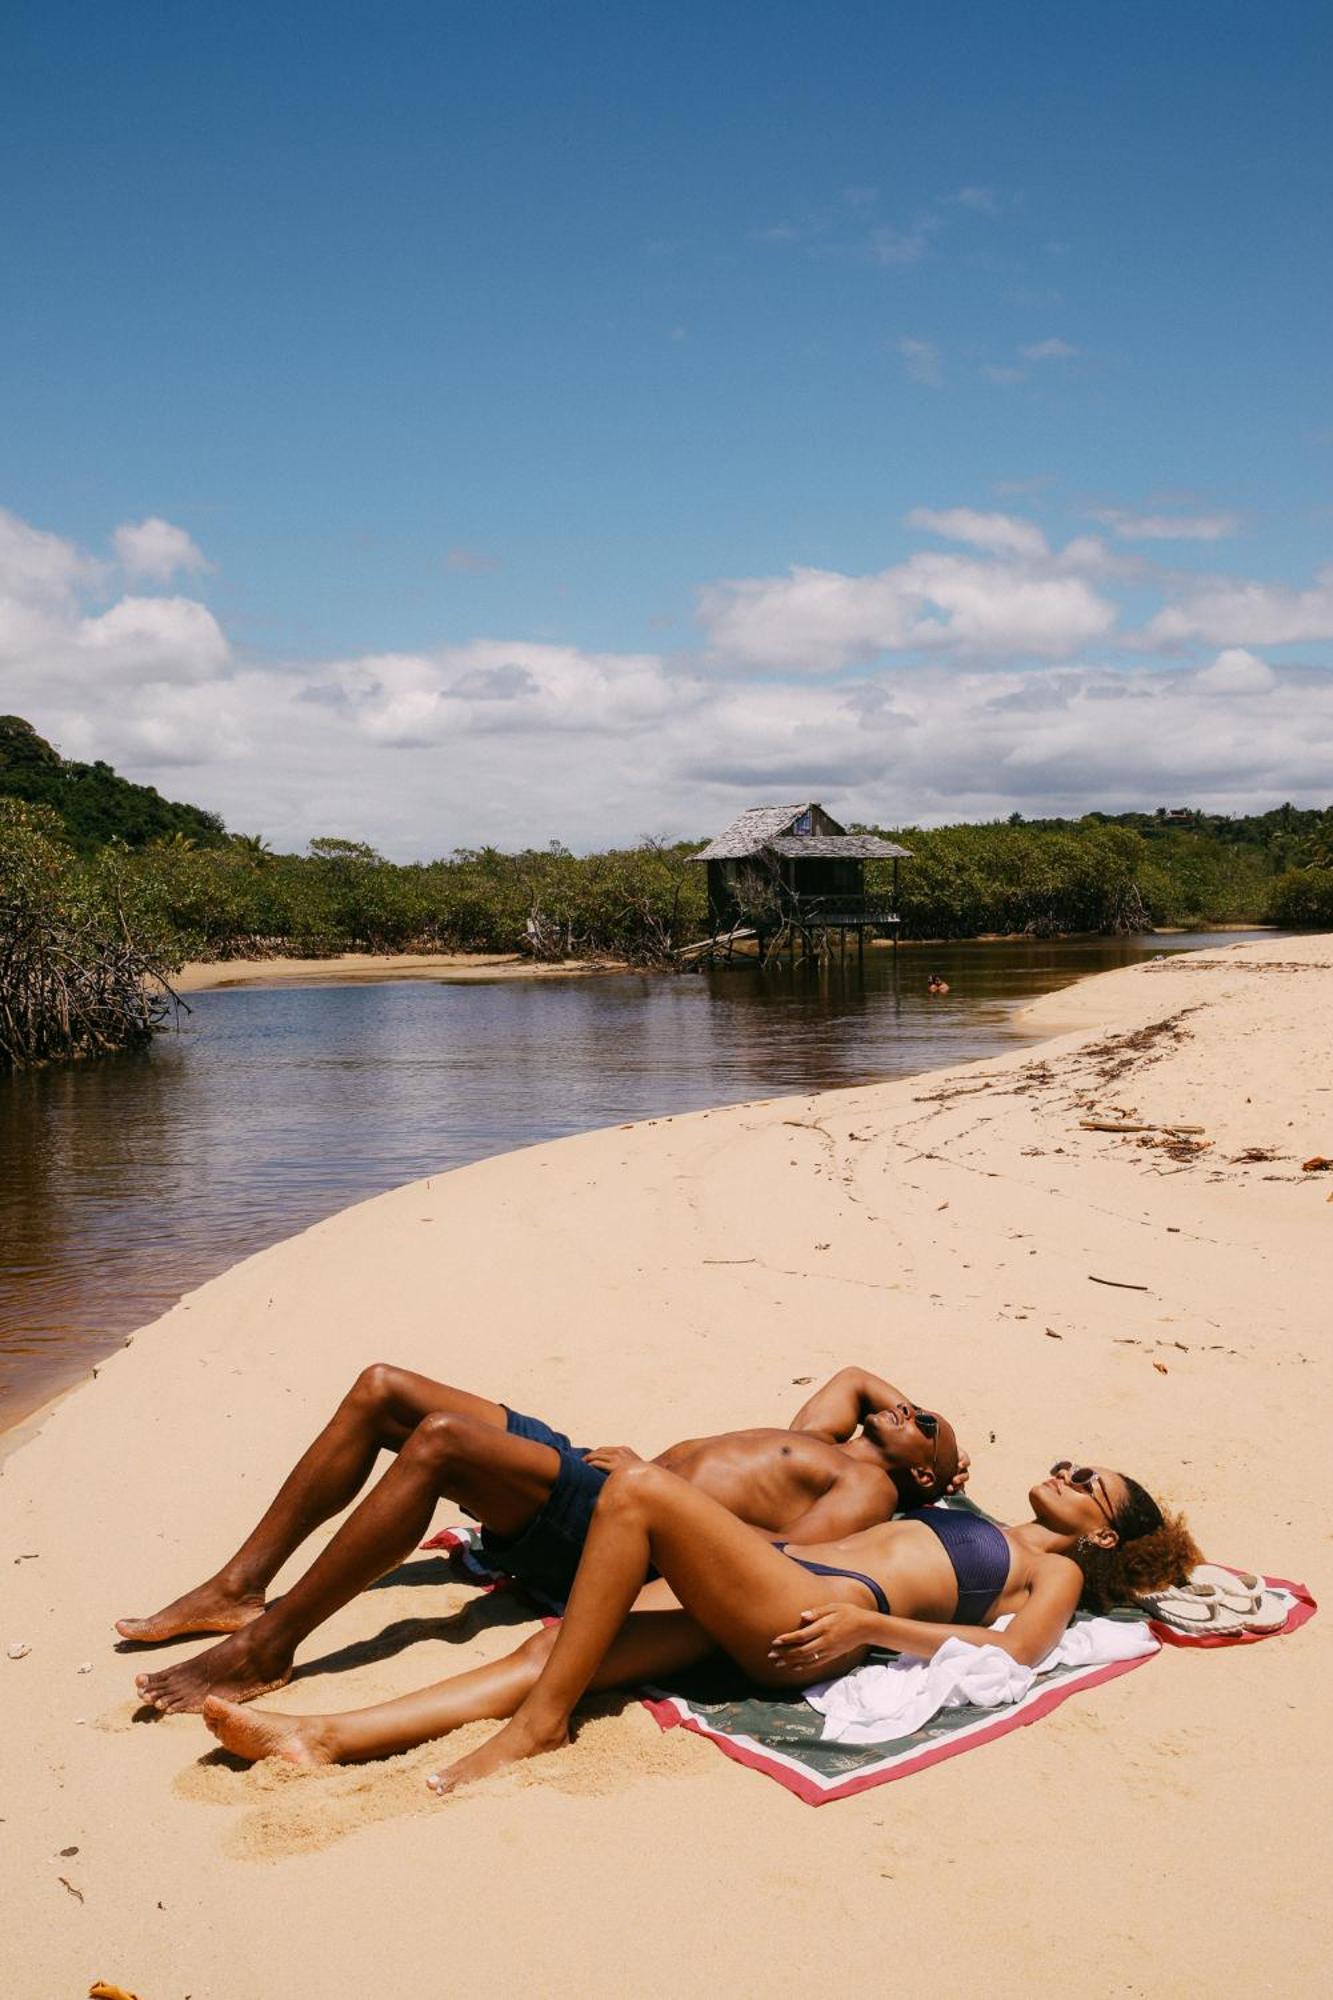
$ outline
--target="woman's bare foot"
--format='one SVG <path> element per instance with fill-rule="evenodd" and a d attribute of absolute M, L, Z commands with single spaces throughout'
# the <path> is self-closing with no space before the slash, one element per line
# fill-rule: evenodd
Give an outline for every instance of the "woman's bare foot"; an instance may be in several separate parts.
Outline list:
<path fill-rule="evenodd" d="M 229 1752 L 253 1762 L 276 1756 L 297 1765 L 310 1767 L 338 1762 L 327 1721 L 322 1717 L 288 1716 L 244 1707 L 216 1696 L 206 1697 L 201 1714 L 207 1727 Z"/>
<path fill-rule="evenodd" d="M 233 1592 L 217 1577 L 176 1599 L 148 1618 L 124 1618 L 116 1621 L 115 1629 L 123 1639 L 138 1643 L 157 1643 L 195 1633 L 233 1633 L 258 1618 L 265 1608 L 264 1592 Z"/>
<path fill-rule="evenodd" d="M 428 1777 L 426 1783 L 437 1795 L 444 1796 L 501 1770 L 514 1763 L 558 1750 L 569 1743 L 568 1727 L 545 1728 L 518 1715 L 511 1719 L 496 1735 L 476 1751 Z"/>
<path fill-rule="evenodd" d="M 291 1678 L 292 1655 L 281 1656 L 259 1648 L 248 1629 L 242 1629 L 200 1654 L 167 1669 L 136 1675 L 136 1686 L 142 1701 L 164 1713 L 198 1712 L 206 1697 L 215 1694 L 234 1702 L 246 1702 L 285 1684 Z"/>

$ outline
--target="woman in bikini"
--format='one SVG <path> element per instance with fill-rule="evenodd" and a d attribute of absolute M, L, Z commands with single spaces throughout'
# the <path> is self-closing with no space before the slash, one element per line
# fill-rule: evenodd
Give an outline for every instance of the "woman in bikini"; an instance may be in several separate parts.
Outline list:
<path fill-rule="evenodd" d="M 773 1543 L 669 1471 L 640 1462 L 613 1473 L 602 1492 L 563 1621 L 536 1634 L 506 1658 L 405 1697 L 349 1713 L 301 1717 L 258 1711 L 210 1696 L 202 1710 L 207 1725 L 229 1750 L 251 1759 L 277 1755 L 299 1764 L 356 1761 L 403 1752 L 479 1719 L 509 1719 L 489 1743 L 427 1780 L 442 1795 L 521 1759 L 557 1749 L 568 1740 L 571 1715 L 585 1694 L 662 1680 L 722 1649 L 759 1687 L 800 1689 L 860 1666 L 872 1647 L 928 1658 L 950 1638 L 997 1645 L 1024 1664 L 1035 1664 L 1056 1642 L 1081 1603 L 1095 1610 L 1183 1579 L 1200 1556 L 1181 1518 L 1164 1513 L 1138 1483 L 1111 1470 L 1064 1460 L 1030 1490 L 1031 1522 L 1003 1529 L 968 1513 L 931 1509 L 822 1545 L 793 1550 Z M 987 1629 L 1006 1613 L 1011 1620 L 1001 1634 Z M 651 1565 L 663 1581 L 642 1584 Z"/>

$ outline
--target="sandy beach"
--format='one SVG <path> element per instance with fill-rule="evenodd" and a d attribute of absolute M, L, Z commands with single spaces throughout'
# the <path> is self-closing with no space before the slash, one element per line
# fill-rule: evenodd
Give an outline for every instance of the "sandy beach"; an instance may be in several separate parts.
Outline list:
<path fill-rule="evenodd" d="M 197 1717 L 136 1720 L 133 1656 L 114 1650 L 113 1618 L 149 1610 L 206 1574 L 234 1546 L 361 1366 L 390 1359 L 538 1411 L 589 1443 L 627 1441 L 649 1453 L 686 1434 L 790 1417 L 811 1378 L 862 1361 L 952 1414 L 974 1458 L 974 1497 L 1011 1520 L 1053 1458 L 1074 1454 L 1119 1464 L 1186 1511 L 1208 1555 L 1329 1587 L 1328 1310 L 1333 1174 L 1301 1171 L 1311 1155 L 1333 1155 L 1333 937 L 1277 937 L 1102 974 L 1030 1008 L 1031 1047 L 952 1072 L 615 1128 L 481 1162 L 369 1201 L 251 1259 L 187 1297 L 48 1412 L 0 1471 L 0 1950 L 17 2000 L 80 1994 L 99 1976 L 150 2000 L 436 1992 L 766 1996 L 786 1982 L 870 1997 L 904 1976 L 999 1995 L 1324 1991 L 1331 1930 L 1318 1885 L 1328 1874 L 1328 1617 L 1269 1645 L 1163 1657 L 976 1752 L 818 1812 L 631 1704 L 601 1704 L 570 1751 L 442 1804 L 423 1787 L 439 1746 L 376 1766 L 312 1773 L 221 1759 Z M 289 1710 L 347 1707 L 423 1684 L 508 1647 L 528 1628 L 512 1604 L 498 1623 L 456 1617 L 474 1595 L 424 1556 L 350 1605 L 303 1649 L 297 1680 L 270 1703 Z M 1199 1141 L 1082 1129 L 1087 1119 L 1202 1126 Z M 278 968 L 212 967 L 238 984 Z M 199 1649 L 186 1640 L 153 1655 L 162 1665 Z"/>
<path fill-rule="evenodd" d="M 597 960 L 570 960 L 557 963 L 538 962 L 518 954 L 452 953 L 347 953 L 312 959 L 295 958 L 241 959 L 188 962 L 171 981 L 176 991 L 184 995 L 207 990 L 266 987 L 365 984 L 404 980 L 429 980 L 441 983 L 493 982 L 497 980 L 572 977 L 625 968 L 616 963 Z"/>

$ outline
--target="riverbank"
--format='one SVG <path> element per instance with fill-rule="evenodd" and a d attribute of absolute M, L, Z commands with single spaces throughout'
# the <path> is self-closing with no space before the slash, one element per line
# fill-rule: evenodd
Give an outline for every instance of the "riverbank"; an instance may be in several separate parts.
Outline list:
<path fill-rule="evenodd" d="M 555 963 L 538 962 L 518 954 L 452 953 L 343 953 L 321 958 L 274 958 L 188 961 L 172 982 L 178 993 L 284 986 L 351 985 L 422 979 L 446 984 L 585 976 L 633 969 L 616 959 L 572 959 Z M 934 951 L 961 941 L 942 939 L 902 939 L 897 947 L 905 951 Z M 1013 943 L 1022 941 L 1022 934 L 986 933 L 969 943 Z M 1217 932 L 1251 932 L 1269 927 L 1220 924 Z M 1174 939 L 1190 934 L 1178 927 L 1168 927 L 1149 934 Z M 870 940 L 874 949 L 894 949 L 894 939 L 880 938 Z"/>
<path fill-rule="evenodd" d="M 538 962 L 518 954 L 448 953 L 339 954 L 317 959 L 285 958 L 188 962 L 171 983 L 183 995 L 202 991 L 270 987 L 369 984 L 403 980 L 430 980 L 439 983 L 465 983 L 583 976 L 627 969 L 622 962 L 610 960 L 570 960 L 557 963 Z"/>
<path fill-rule="evenodd" d="M 1216 1991 L 1220 1953 L 1228 1982 L 1318 1991 L 1329 1937 L 1313 1883 L 1327 1870 L 1326 1768 L 1314 1743 L 1330 1664 L 1325 1618 L 1288 1640 L 1214 1655 L 1174 1653 L 978 1753 L 818 1813 L 634 1708 L 594 1719 L 569 1754 L 442 1807 L 420 1783 L 441 1752 L 315 1777 L 217 1763 L 197 1719 L 134 1722 L 131 1660 L 108 1646 L 113 1617 L 147 1609 L 212 1566 L 240 1536 L 359 1366 L 387 1357 L 539 1409 L 591 1440 L 629 1440 L 648 1452 L 689 1432 L 786 1417 L 812 1377 L 863 1359 L 954 1413 L 974 1456 L 976 1497 L 1010 1516 L 1055 1455 L 1109 1457 L 1186 1508 L 1208 1553 L 1324 1584 L 1329 1562 L 1327 1267 L 1333 1179 L 1300 1171 L 1305 1157 L 1333 1153 L 1332 939 L 1307 936 L 1148 962 L 1082 984 L 1078 1032 L 950 1072 L 643 1123 L 498 1157 L 367 1202 L 236 1267 L 190 1296 L 55 1408 L 0 1477 L 4 1642 L 31 1646 L 23 1661 L 1 1660 L 6 1954 L 35 2000 L 103 1975 L 145 1995 L 432 1989 L 441 1978 L 562 1995 L 600 1981 L 632 1995 L 677 1996 L 706 1971 L 721 1992 L 757 1996 L 831 1961 L 842 1992 L 879 1994 L 887 1935 L 928 1938 L 932 1979 L 1007 1994 Z M 304 1652 L 306 1671 L 275 1707 L 348 1706 L 439 1677 L 511 1643 L 516 1630 L 450 1625 L 465 1594 L 422 1564 L 349 1606 Z M 1203 1124 L 1200 1151 L 1080 1128 L 1081 1117 L 1133 1113 L 1139 1122 Z M 1028 1010 L 1034 1035 L 1070 1018 L 1069 988 Z"/>

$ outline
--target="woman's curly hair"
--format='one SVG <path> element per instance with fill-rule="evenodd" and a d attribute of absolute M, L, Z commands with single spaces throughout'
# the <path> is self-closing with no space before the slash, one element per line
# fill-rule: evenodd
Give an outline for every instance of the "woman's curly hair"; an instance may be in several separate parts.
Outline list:
<path fill-rule="evenodd" d="M 1092 1611 L 1104 1611 L 1117 1604 L 1132 1604 L 1139 1595 L 1183 1583 L 1203 1557 L 1182 1515 L 1161 1509 L 1141 1485 L 1121 1474 L 1129 1496 L 1114 1518 L 1119 1540 L 1114 1548 L 1106 1549 L 1089 1540 L 1080 1543 L 1072 1553 L 1084 1576 L 1081 1604 Z"/>

